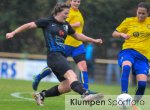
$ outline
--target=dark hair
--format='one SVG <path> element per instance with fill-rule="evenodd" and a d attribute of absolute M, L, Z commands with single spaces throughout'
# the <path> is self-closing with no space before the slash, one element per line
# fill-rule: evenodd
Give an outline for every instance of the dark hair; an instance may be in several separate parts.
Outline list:
<path fill-rule="evenodd" d="M 148 13 L 149 13 L 150 9 L 150 7 L 148 3 L 144 2 L 140 2 L 138 5 L 138 9 L 139 7 L 143 8 L 146 8 Z"/>
<path fill-rule="evenodd" d="M 52 16 L 57 15 L 57 13 L 61 12 L 62 11 L 66 8 L 68 8 L 69 10 L 70 7 L 71 6 L 65 3 L 57 3 L 51 13 Z"/>

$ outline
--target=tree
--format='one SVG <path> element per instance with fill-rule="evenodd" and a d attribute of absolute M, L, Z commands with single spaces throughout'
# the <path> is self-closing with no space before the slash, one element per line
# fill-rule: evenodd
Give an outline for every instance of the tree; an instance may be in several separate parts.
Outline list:
<path fill-rule="evenodd" d="M 13 52 L 24 52 L 33 53 L 44 54 L 46 51 L 43 34 L 41 30 L 35 30 L 27 31 L 21 34 L 18 34 L 17 37 L 12 40 L 6 40 L 5 37 L 5 33 L 9 32 L 13 30 L 17 27 L 23 24 L 37 19 L 42 17 L 46 17 L 49 16 L 52 9 L 55 5 L 57 1 L 66 1 L 64 0 L 27 0 L 23 1 L 19 0 L 1 0 L 0 5 L 1 14 L 0 19 L 0 29 L 1 27 L 0 36 L 0 51 Z M 120 24 L 122 20 L 126 18 L 126 17 L 135 16 L 136 7 L 138 3 L 142 1 L 146 1 L 150 2 L 150 0 L 81 0 L 81 5 L 80 9 L 84 17 L 85 21 L 84 32 L 85 34 L 95 38 L 103 37 L 101 38 L 104 40 L 104 44 L 100 47 L 96 47 L 96 57 L 106 58 L 105 57 L 106 55 L 105 50 L 107 49 L 110 39 L 112 39 L 111 35 L 115 28 Z M 119 41 L 120 43 L 123 41 Z"/>
<path fill-rule="evenodd" d="M 23 24 L 34 20 L 39 18 L 43 16 L 47 17 L 50 13 L 51 10 L 56 3 L 56 1 L 54 0 L 31 0 L 27 0 L 23 1 L 19 0 L 2 0 L 2 3 L 1 1 L 0 6 L 1 12 L 3 16 L 0 16 L 1 21 L 0 22 L 0 28 L 3 29 L 0 33 L 0 51 L 13 52 L 22 52 L 35 53 L 39 53 L 39 49 L 41 53 L 45 53 L 44 42 L 42 31 L 39 31 L 41 32 L 35 30 L 29 31 L 16 35 L 16 36 L 20 38 L 14 38 L 12 42 L 12 40 L 6 40 L 5 38 L 5 34 L 13 30 L 19 26 Z"/>

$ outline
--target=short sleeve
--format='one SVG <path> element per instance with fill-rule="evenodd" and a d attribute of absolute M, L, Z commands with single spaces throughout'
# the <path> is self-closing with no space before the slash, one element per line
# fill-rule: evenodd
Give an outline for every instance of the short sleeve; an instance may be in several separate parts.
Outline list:
<path fill-rule="evenodd" d="M 38 19 L 40 20 L 36 20 L 35 23 L 37 26 L 38 27 L 43 28 L 47 27 L 47 26 L 49 23 L 48 19 Z"/>
<path fill-rule="evenodd" d="M 127 21 L 130 21 L 126 18 L 116 29 L 116 31 L 120 32 L 125 33 L 128 31 L 129 22 Z"/>
<path fill-rule="evenodd" d="M 72 23 L 81 22 L 81 17 L 77 14 L 69 14 L 68 18 L 66 20 L 67 22 Z"/>

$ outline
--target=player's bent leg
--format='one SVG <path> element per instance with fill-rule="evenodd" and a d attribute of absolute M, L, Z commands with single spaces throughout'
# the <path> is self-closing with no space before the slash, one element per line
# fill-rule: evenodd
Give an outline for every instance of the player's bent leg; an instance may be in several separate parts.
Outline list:
<path fill-rule="evenodd" d="M 53 87 L 47 90 L 44 90 L 40 93 L 43 94 L 44 97 L 50 97 L 59 96 L 60 95 L 71 91 L 71 89 L 69 85 L 69 83 L 66 83 L 69 81 L 64 81 L 60 83 L 60 84 Z"/>
<path fill-rule="evenodd" d="M 71 91 L 70 84 L 69 85 L 69 80 L 65 80 L 61 82 L 58 87 L 59 92 L 62 94 L 66 93 Z"/>
<path fill-rule="evenodd" d="M 37 75 L 33 78 L 33 81 L 32 86 L 33 90 L 37 91 L 38 86 L 41 80 L 42 79 L 51 74 L 52 70 L 48 67 L 45 68 Z"/>
<path fill-rule="evenodd" d="M 86 89 L 84 88 L 82 83 L 81 83 L 77 80 L 77 76 L 74 72 L 73 70 L 68 70 L 64 75 L 64 76 L 69 82 L 69 84 L 72 90 L 80 94 L 81 95 L 85 93 L 86 93 Z"/>
<path fill-rule="evenodd" d="M 78 81 L 77 78 L 76 74 L 71 70 L 69 70 L 65 73 L 64 77 L 65 75 L 65 78 L 69 80 L 69 83 L 72 90 L 83 96 L 84 96 L 84 100 L 90 100 L 88 101 L 93 100 L 99 100 L 103 98 L 103 95 L 101 93 L 95 94 L 89 94 L 89 93 L 83 86 L 83 84 Z"/>
<path fill-rule="evenodd" d="M 64 75 L 65 79 L 66 78 L 69 83 L 70 84 L 75 81 L 78 81 L 77 76 L 74 72 L 74 71 L 70 69 L 70 70 L 67 71 Z"/>

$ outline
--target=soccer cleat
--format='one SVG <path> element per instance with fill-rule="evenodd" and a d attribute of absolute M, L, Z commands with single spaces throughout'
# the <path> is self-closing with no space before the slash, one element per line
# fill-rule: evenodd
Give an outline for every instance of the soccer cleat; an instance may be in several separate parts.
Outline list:
<path fill-rule="evenodd" d="M 33 78 L 32 87 L 34 91 L 38 91 L 37 90 L 40 80 L 38 80 L 38 79 L 35 75 Z"/>
<path fill-rule="evenodd" d="M 40 93 L 36 92 L 33 94 L 33 96 L 35 100 L 38 105 L 43 106 L 44 97 L 42 97 Z"/>
<path fill-rule="evenodd" d="M 96 100 L 100 100 L 105 96 L 103 94 L 99 93 L 95 94 L 91 94 L 85 95 L 87 94 L 83 95 L 83 100 L 89 101 Z"/>

